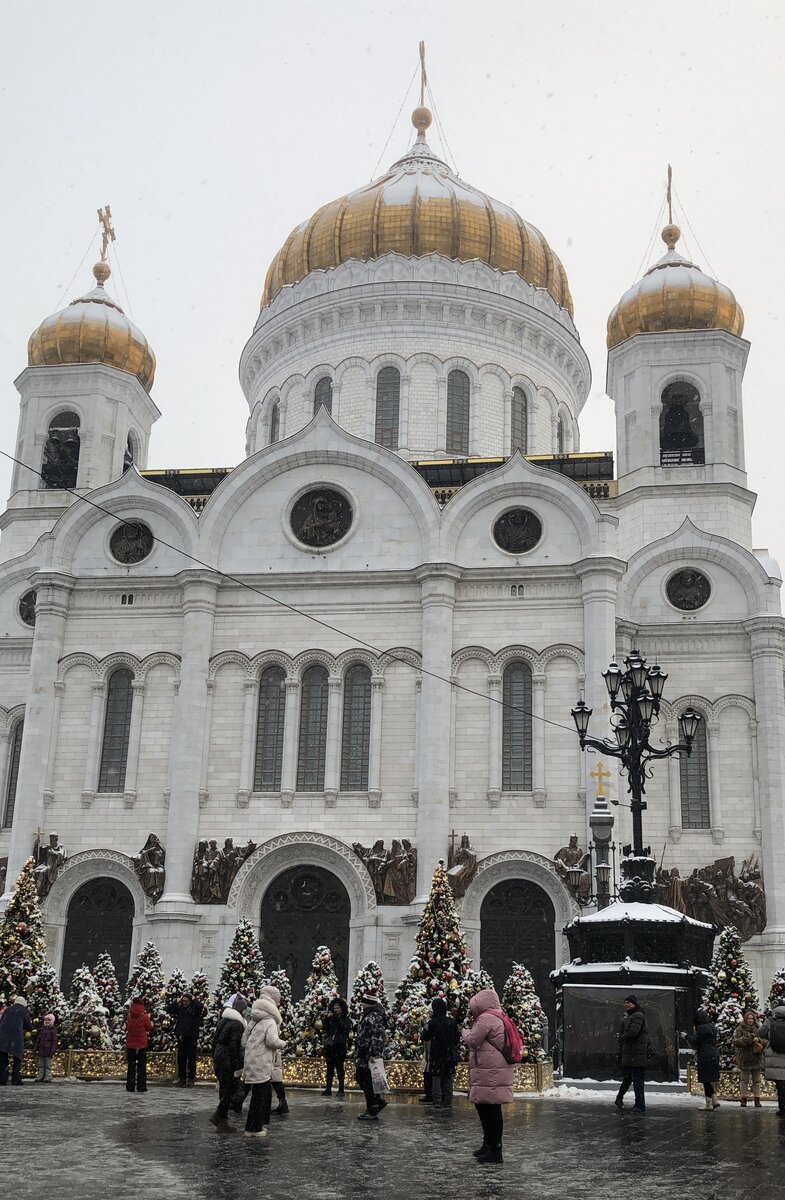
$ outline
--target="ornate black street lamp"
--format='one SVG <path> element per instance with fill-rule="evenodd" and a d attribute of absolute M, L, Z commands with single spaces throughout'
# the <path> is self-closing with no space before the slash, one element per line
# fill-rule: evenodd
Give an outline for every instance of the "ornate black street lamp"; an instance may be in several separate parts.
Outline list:
<path fill-rule="evenodd" d="M 590 738 L 587 733 L 592 711 L 581 699 L 571 711 L 579 737 L 581 749 L 592 748 L 607 756 L 620 760 L 622 772 L 627 774 L 633 824 L 633 858 L 641 859 L 649 855 L 651 850 L 643 846 L 642 812 L 647 806 L 644 800 L 646 779 L 652 777 L 649 762 L 683 753 L 690 754 L 701 716 L 689 707 L 678 718 L 682 742 L 655 748 L 650 742 L 651 731 L 658 722 L 661 699 L 667 676 L 657 664 L 650 668 L 636 649 L 624 661 L 625 671 L 613 661 L 603 675 L 611 703 L 611 724 L 616 740 Z"/>

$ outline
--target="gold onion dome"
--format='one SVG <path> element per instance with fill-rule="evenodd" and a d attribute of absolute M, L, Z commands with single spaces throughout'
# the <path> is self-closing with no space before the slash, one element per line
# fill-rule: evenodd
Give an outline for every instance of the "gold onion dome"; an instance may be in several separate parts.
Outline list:
<path fill-rule="evenodd" d="M 85 295 L 76 299 L 65 308 L 47 317 L 31 335 L 28 345 L 28 365 L 33 366 L 51 366 L 100 363 L 134 375 L 148 393 L 153 385 L 156 363 L 155 356 L 145 336 L 125 315 L 123 311 L 103 288 L 110 274 L 110 266 L 101 260 L 92 269 L 98 286 Z"/>
<path fill-rule="evenodd" d="M 540 231 L 508 207 L 461 180 L 427 145 L 424 135 L 432 120 L 430 109 L 420 105 L 411 116 L 418 135 L 410 151 L 377 180 L 320 208 L 312 217 L 293 230 L 269 267 L 261 303 L 263 309 L 285 285 L 293 285 L 315 270 L 327 270 L 349 260 L 369 261 L 393 252 L 408 257 L 421 257 L 435 253 L 456 261 L 480 260 L 501 271 L 514 271 L 534 287 L 546 289 L 559 306 L 573 315 L 573 304 L 564 267 Z"/>
<path fill-rule="evenodd" d="M 744 327 L 744 314 L 732 291 L 726 286 L 707 275 L 697 266 L 677 253 L 675 247 L 682 233 L 677 225 L 670 223 L 663 230 L 661 235 L 668 248 L 666 254 L 647 271 L 622 297 L 609 316 L 607 326 L 607 348 L 611 349 L 637 334 L 692 330 L 725 330 L 740 337 Z"/>

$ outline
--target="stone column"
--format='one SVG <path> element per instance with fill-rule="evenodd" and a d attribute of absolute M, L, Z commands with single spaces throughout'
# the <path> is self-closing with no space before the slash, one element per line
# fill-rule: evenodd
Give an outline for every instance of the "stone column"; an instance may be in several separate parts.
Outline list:
<path fill-rule="evenodd" d="M 540 673 L 532 675 L 532 749 L 533 753 L 532 774 L 533 797 L 535 807 L 545 807 L 547 795 L 545 772 L 545 702 L 546 674 Z"/>
<path fill-rule="evenodd" d="M 682 837 L 681 780 L 680 755 L 673 755 L 667 761 L 669 796 L 669 837 L 672 842 L 678 842 Z M 666 724 L 666 742 L 673 744 L 679 740 L 678 727 L 672 724 Z"/>
<path fill-rule="evenodd" d="M 753 835 L 759 844 L 761 840 L 761 811 L 759 777 L 759 762 L 757 720 L 750 718 L 750 733 L 753 785 Z"/>
<path fill-rule="evenodd" d="M 371 685 L 371 700 L 368 787 L 369 807 L 376 808 L 380 807 L 382 797 L 381 784 L 381 753 L 382 739 L 384 676 L 372 676 Z"/>
<path fill-rule="evenodd" d="M 489 736 L 488 740 L 489 756 L 488 789 L 487 797 L 490 808 L 499 807 L 501 796 L 502 774 L 502 708 L 501 697 L 502 676 L 494 674 L 488 676 L 487 683 L 489 695 Z"/>
<path fill-rule="evenodd" d="M 299 734 L 299 710 L 301 685 L 299 678 L 287 677 L 285 681 L 286 696 L 285 700 L 284 743 L 282 762 L 281 795 L 281 807 L 292 808 L 296 782 L 297 753 Z"/>
<path fill-rule="evenodd" d="M 44 800 L 45 808 L 54 802 L 54 783 L 55 759 L 60 726 L 63 698 L 65 691 L 65 681 L 57 681 L 54 685 L 55 698 L 45 783 Z M 5 783 L 0 791 L 0 797 L 5 798 Z"/>
<path fill-rule="evenodd" d="M 204 808 L 209 795 L 208 786 L 209 758 L 212 724 L 212 712 L 215 689 L 215 679 L 207 679 L 207 706 L 205 718 L 205 725 L 201 764 L 201 783 L 199 797 L 200 808 Z"/>
<path fill-rule="evenodd" d="M 422 675 L 417 675 L 415 682 L 415 695 L 414 699 L 415 713 L 414 757 L 414 777 L 412 795 L 412 802 L 417 807 L 419 803 L 419 776 L 420 754 L 420 722 L 422 687 Z"/>
<path fill-rule="evenodd" d="M 92 695 L 87 749 L 83 787 L 81 798 L 82 807 L 87 808 L 91 806 L 98 790 L 99 760 L 103 731 L 105 702 L 107 691 L 106 681 L 94 681 L 91 686 Z"/>
<path fill-rule="evenodd" d="M 419 797 L 417 830 L 418 874 L 417 892 L 419 901 L 427 898 L 434 869 L 440 860 L 446 861 L 449 835 L 449 767 L 452 748 L 450 741 L 451 687 L 451 668 L 455 590 L 461 571 L 454 564 L 426 564 L 415 573 L 422 590 L 422 689 L 420 713 L 419 772 Z"/>
<path fill-rule="evenodd" d="M 31 579 L 31 586 L 37 591 L 36 618 L 29 669 L 24 728 L 20 758 L 16 800 L 9 852 L 6 882 L 8 890 L 3 899 L 7 903 L 21 869 L 32 852 L 37 831 L 44 826 L 44 795 L 50 751 L 52 725 L 55 712 L 55 685 L 58 663 L 62 655 L 70 592 L 75 584 L 72 576 L 56 572 L 42 572 Z"/>
<path fill-rule="evenodd" d="M 7 800 L 7 792 L 10 760 L 11 728 L 0 730 L 0 828 L 5 816 L 5 808 Z"/>
<path fill-rule="evenodd" d="M 142 725 L 146 684 L 143 679 L 134 679 L 132 683 L 132 704 L 125 778 L 124 805 L 127 809 L 133 807 L 137 797 L 137 783 L 138 769 L 141 746 Z"/>
<path fill-rule="evenodd" d="M 402 373 L 400 383 L 399 424 L 398 449 L 406 452 L 409 448 L 410 404 L 411 390 L 411 375 Z"/>
<path fill-rule="evenodd" d="M 782 738 L 785 725 L 785 690 L 783 684 L 783 662 L 785 647 L 785 624 L 780 616 L 754 618 L 744 624 L 749 634 L 753 667 L 754 696 L 756 710 L 761 837 L 761 857 L 766 895 L 768 922 L 761 940 L 781 949 L 785 943 L 785 804 L 785 743 Z"/>
<path fill-rule="evenodd" d="M 253 784 L 254 716 L 256 708 L 256 699 L 258 691 L 258 682 L 254 679 L 244 679 L 244 699 L 243 732 L 241 755 L 239 785 L 236 795 L 236 801 L 237 807 L 244 808 L 248 806 Z M 211 708 L 210 698 L 208 695 L 208 708 Z"/>
<path fill-rule="evenodd" d="M 708 724 L 707 731 L 709 767 L 709 780 L 710 814 L 712 839 L 715 844 L 721 844 L 724 840 L 723 805 L 722 800 L 722 779 L 720 763 L 720 728 L 718 720 L 713 720 Z"/>
<path fill-rule="evenodd" d="M 324 791 L 326 807 L 335 807 L 340 784 L 341 721 L 342 711 L 342 695 L 343 679 L 338 676 L 330 676 L 328 682 L 328 707 L 325 754 Z"/>

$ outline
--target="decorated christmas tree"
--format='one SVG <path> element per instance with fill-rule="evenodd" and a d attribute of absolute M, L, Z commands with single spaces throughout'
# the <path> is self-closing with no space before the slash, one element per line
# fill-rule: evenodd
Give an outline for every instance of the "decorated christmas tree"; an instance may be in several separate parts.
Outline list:
<path fill-rule="evenodd" d="M 702 1002 L 712 1021 L 716 1022 L 723 1004 L 732 999 L 740 1006 L 742 1013 L 747 1010 L 759 1011 L 759 1000 L 749 963 L 742 951 L 740 935 L 734 926 L 726 926 L 721 932 L 711 965 L 709 979 Z"/>
<path fill-rule="evenodd" d="M 363 1013 L 362 996 L 369 993 L 377 996 L 385 1012 L 389 1016 L 389 1002 L 386 992 L 384 979 L 381 969 L 375 961 L 371 960 L 358 973 L 354 982 L 349 1006 L 351 1019 L 355 1027 L 361 1019 Z"/>
<path fill-rule="evenodd" d="M 176 1043 L 174 1032 L 177 1007 L 182 997 L 188 990 L 188 982 L 185 975 L 179 968 L 175 968 L 170 976 L 165 988 L 164 997 L 164 1015 L 163 1024 L 166 1043 L 166 1048 L 170 1049 L 174 1047 Z"/>
<path fill-rule="evenodd" d="M 715 1029 L 721 1069 L 730 1070 L 736 1065 L 736 1057 L 733 1045 L 733 1038 L 738 1026 L 742 1021 L 744 1011 L 736 999 L 732 997 L 724 1002 L 720 1007 L 717 1015 Z"/>
<path fill-rule="evenodd" d="M 522 1061 L 534 1063 L 542 1061 L 545 1057 L 542 1044 L 542 1006 L 531 974 L 523 964 L 514 963 L 512 971 L 505 984 L 501 1000 L 502 1008 L 518 1027 L 523 1041 Z"/>
<path fill-rule="evenodd" d="M 330 1002 L 338 996 L 338 983 L 334 968 L 330 950 L 325 946 L 321 946 L 316 949 L 309 976 L 306 981 L 306 990 L 304 998 L 295 1005 L 294 1055 L 320 1057 L 323 1052 L 322 1043 L 324 1018 L 327 1014 Z"/>
<path fill-rule="evenodd" d="M 98 956 L 93 974 L 94 982 L 102 1003 L 107 1012 L 107 1019 L 110 1032 L 115 1049 L 124 1049 L 124 1027 L 125 1015 L 121 993 L 112 959 L 107 952 L 101 952 Z"/>
<path fill-rule="evenodd" d="M 111 1050 L 113 1046 L 105 1008 L 102 1003 L 92 974 L 86 966 L 82 966 L 74 974 L 71 991 L 70 1017 L 67 1026 L 67 1039 L 70 1046 L 80 1050 Z"/>
<path fill-rule="evenodd" d="M 200 1044 L 207 1050 L 211 1049 L 213 1035 L 220 1015 L 228 1000 L 234 993 L 240 993 L 251 1003 L 258 997 L 265 980 L 265 969 L 263 956 L 251 921 L 247 918 L 242 918 L 237 927 L 221 970 L 219 981 L 201 1031 Z"/>
<path fill-rule="evenodd" d="M 142 999 L 153 1027 L 148 1037 L 148 1048 L 152 1051 L 159 1051 L 168 1048 L 168 1021 L 165 1010 L 165 990 L 162 959 L 156 945 L 151 941 L 147 941 L 132 969 L 126 989 L 126 1002 L 127 1006 L 137 996 Z"/>
<path fill-rule="evenodd" d="M 60 988 L 56 973 L 46 961 L 37 973 L 30 978 L 27 995 L 29 1011 L 36 1033 L 46 1013 L 55 1015 L 55 1023 L 61 1038 L 65 1035 L 69 1017 L 69 1006 Z"/>
<path fill-rule="evenodd" d="M 405 997 L 401 1001 L 397 1015 L 391 1044 L 389 1049 L 391 1057 L 406 1061 L 414 1061 L 423 1058 L 425 1051 L 421 1038 L 422 1032 L 432 1015 L 432 997 L 426 983 L 421 980 L 415 980 L 409 984 Z"/>
<path fill-rule="evenodd" d="M 46 950 L 39 901 L 34 882 L 34 859 L 29 859 L 20 873 L 11 899 L 0 923 L 0 997 L 8 1001 L 16 995 L 26 995 L 32 977 L 38 973 L 46 962 Z"/>
<path fill-rule="evenodd" d="M 777 971 L 772 980 L 770 989 L 766 1004 L 766 1013 L 768 1014 L 777 1007 L 785 1005 L 785 967 Z"/>
<path fill-rule="evenodd" d="M 200 1052 L 207 1053 L 212 1053 L 212 1030 L 210 1024 L 210 992 L 208 978 L 204 971 L 198 969 L 192 976 L 188 990 L 194 1002 L 200 1003 L 205 1011 L 205 1015 L 201 1024 L 199 1033 L 198 1046 Z"/>
<path fill-rule="evenodd" d="M 295 1041 L 295 1030 L 296 1024 L 295 1009 L 292 999 L 292 990 L 290 981 L 285 970 L 276 970 L 270 975 L 269 983 L 278 989 L 282 998 L 279 1008 L 282 1018 L 282 1023 L 279 1033 L 281 1038 L 287 1042 L 287 1047 L 282 1054 L 289 1055 L 294 1053 L 296 1048 Z"/>

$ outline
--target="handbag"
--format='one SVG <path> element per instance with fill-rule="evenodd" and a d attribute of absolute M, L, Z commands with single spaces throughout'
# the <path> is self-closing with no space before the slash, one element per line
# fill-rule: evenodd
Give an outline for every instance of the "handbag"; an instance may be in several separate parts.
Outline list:
<path fill-rule="evenodd" d="M 754 1054 L 759 1055 L 764 1053 L 765 1048 L 765 1044 L 759 1037 L 754 1037 L 752 1044 L 752 1049 Z"/>
<path fill-rule="evenodd" d="M 373 1091 L 375 1095 L 380 1095 L 389 1091 L 389 1089 L 383 1062 L 382 1058 L 376 1058 L 373 1062 L 369 1063 Z"/>

